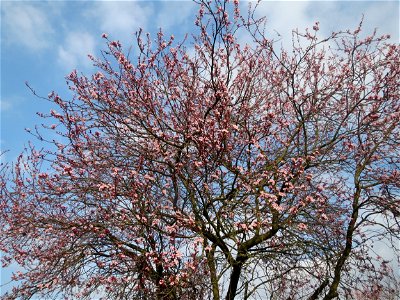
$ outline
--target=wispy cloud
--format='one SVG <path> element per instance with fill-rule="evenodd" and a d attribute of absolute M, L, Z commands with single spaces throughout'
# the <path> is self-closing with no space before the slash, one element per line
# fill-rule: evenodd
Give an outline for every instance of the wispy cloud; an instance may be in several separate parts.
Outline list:
<path fill-rule="evenodd" d="M 366 8 L 364 13 L 365 15 L 365 25 L 366 29 L 370 32 L 377 27 L 378 34 L 390 34 L 392 41 L 399 43 L 400 37 L 400 2 L 396 1 L 384 1 L 386 2 L 376 3 L 372 5 L 374 2 L 369 3 Z"/>
<path fill-rule="evenodd" d="M 279 1 L 273 2 L 267 1 L 260 4 L 256 11 L 256 17 L 266 17 L 266 33 L 270 39 L 280 40 L 283 45 L 287 48 L 287 46 L 291 45 L 292 30 L 298 29 L 302 31 L 307 27 L 311 27 L 316 20 L 308 15 L 309 6 L 309 2 L 303 1 Z"/>
<path fill-rule="evenodd" d="M 158 8 L 156 12 L 156 16 L 153 21 L 157 27 L 161 27 L 164 31 L 173 30 L 177 30 L 178 28 L 175 26 L 184 26 L 179 29 L 181 30 L 186 33 L 185 28 L 187 32 L 193 28 L 195 14 L 197 13 L 198 7 L 195 3 L 186 1 L 171 1 L 169 2 L 163 2 Z M 178 14 L 175 12 L 179 12 Z"/>
<path fill-rule="evenodd" d="M 3 99 L 0 99 L 0 113 L 3 113 L 11 109 L 12 108 L 12 104 L 8 101 Z"/>
<path fill-rule="evenodd" d="M 2 95 L 0 99 L 0 113 L 2 114 L 6 112 L 7 112 L 7 116 L 13 115 L 14 117 L 17 116 L 21 116 L 22 114 L 21 109 L 20 109 L 26 100 L 27 99 L 20 95 L 10 95 L 6 96 Z M 6 115 L 2 115 L 3 118 Z"/>
<path fill-rule="evenodd" d="M 88 54 L 94 54 L 96 50 L 96 42 L 93 36 L 87 32 L 76 31 L 68 33 L 62 45 L 58 49 L 58 60 L 59 64 L 63 66 L 66 70 L 79 69 L 83 67 L 90 67 L 92 64 L 88 57 Z"/>
<path fill-rule="evenodd" d="M 388 34 L 392 35 L 393 40 L 398 41 L 399 36 L 399 15 L 398 13 L 400 5 L 397 1 L 332 1 L 328 2 L 309 2 L 308 16 L 318 17 L 321 22 L 321 31 L 328 35 L 331 31 L 346 30 L 348 29 L 355 30 L 363 18 L 362 34 L 369 35 L 376 29 L 377 29 L 378 34 Z"/>
<path fill-rule="evenodd" d="M 49 15 L 44 12 L 40 8 L 26 2 L 3 2 L 1 8 L 2 22 L 4 27 L 7 28 L 2 38 L 2 43 L 3 43 L 27 47 L 31 50 L 41 50 L 51 45 L 51 37 L 54 33 L 51 25 L 50 27 Z"/>
<path fill-rule="evenodd" d="M 290 47 L 292 30 L 298 29 L 300 32 L 304 32 L 305 28 L 311 28 L 316 21 L 320 21 L 320 36 L 327 36 L 334 31 L 351 30 L 355 30 L 364 16 L 362 33 L 369 36 L 376 27 L 378 30 L 378 34 L 390 34 L 395 42 L 399 40 L 399 2 L 395 1 L 264 1 L 259 4 L 256 13 L 256 17 L 266 17 L 267 21 L 266 26 L 266 33 L 268 38 L 278 40 L 286 49 Z M 243 3 L 241 7 L 243 13 L 249 3 Z M 256 5 L 253 1 L 252 6 Z"/>
<path fill-rule="evenodd" d="M 134 34 L 140 27 L 145 29 L 153 15 L 153 4 L 146 2 L 129 2 L 119 1 L 105 2 L 95 2 L 86 13 L 87 17 L 91 18 L 94 22 L 98 24 L 100 31 L 98 32 L 99 36 L 103 32 L 107 33 L 114 39 L 118 39 L 124 42 L 128 42 L 132 40 Z"/>

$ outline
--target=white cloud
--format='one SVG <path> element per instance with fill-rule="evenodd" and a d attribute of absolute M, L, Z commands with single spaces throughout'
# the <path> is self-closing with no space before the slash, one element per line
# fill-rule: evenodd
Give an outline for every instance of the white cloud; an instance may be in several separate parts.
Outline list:
<path fill-rule="evenodd" d="M 68 70 L 77 69 L 84 67 L 90 67 L 92 64 L 88 57 L 88 53 L 89 54 L 95 55 L 96 42 L 92 35 L 86 32 L 75 31 L 68 33 L 64 41 L 63 45 L 58 47 L 58 62 L 64 67 Z"/>
<path fill-rule="evenodd" d="M 0 99 L 0 113 L 10 112 L 14 115 L 20 115 L 21 113 L 20 108 L 22 104 L 23 106 L 26 99 L 20 95 L 9 95 L 7 96 L 2 96 Z M 0 114 L 0 118 L 3 117 Z"/>
<path fill-rule="evenodd" d="M 387 1 L 379 3 L 373 2 L 369 3 L 365 11 L 365 20 L 364 24 L 367 30 L 370 32 L 376 27 L 378 34 L 391 34 L 391 40 L 398 43 L 400 39 L 399 32 L 400 31 L 399 26 L 400 15 L 399 14 L 400 7 L 400 3 L 396 1 Z"/>
<path fill-rule="evenodd" d="M 399 29 L 399 2 L 393 1 L 371 1 L 357 2 L 353 1 L 349 2 L 343 1 L 332 1 L 330 2 L 311 2 L 309 6 L 309 15 L 311 16 L 318 17 L 321 22 L 321 29 L 326 35 L 333 31 L 344 30 L 348 29 L 355 30 L 359 24 L 364 15 L 364 18 L 362 30 L 362 34 L 367 35 L 371 34 L 376 27 L 378 30 L 378 34 L 388 34 L 392 35 L 393 40 L 398 41 Z"/>
<path fill-rule="evenodd" d="M 39 8 L 25 2 L 3 2 L 1 6 L 2 14 L 2 20 L 4 32 L 4 40 L 1 42 L 5 42 L 8 44 L 12 44 L 21 45 L 32 50 L 38 50 L 43 49 L 49 46 L 51 38 L 54 32 L 48 18 L 48 14 L 42 12 Z"/>
<path fill-rule="evenodd" d="M 197 13 L 198 7 L 195 3 L 186 1 L 173 1 L 169 2 L 164 2 L 161 7 L 158 7 L 157 12 L 157 16 L 154 21 L 157 27 L 161 27 L 165 31 L 169 30 L 174 29 L 175 26 L 186 26 L 188 31 L 192 30 L 194 22 L 195 14 Z"/>
<path fill-rule="evenodd" d="M 269 1 L 260 3 L 260 4 L 256 11 L 256 17 L 266 17 L 266 31 L 267 35 L 270 39 L 279 40 L 286 49 L 291 45 L 292 30 L 299 29 L 299 31 L 303 31 L 307 27 L 312 27 L 312 26 L 316 20 L 313 19 L 308 16 L 309 5 L 310 3 L 306 1 L 284 1 L 272 2 Z"/>
<path fill-rule="evenodd" d="M 6 112 L 7 111 L 11 109 L 12 108 L 12 104 L 8 101 L 1 99 L 0 100 L 0 113 Z"/>
<path fill-rule="evenodd" d="M 99 36 L 103 32 L 109 34 L 111 39 L 117 39 L 123 42 L 131 42 L 134 36 L 134 34 L 140 27 L 145 29 L 153 14 L 153 8 L 152 3 L 140 2 L 129 2 L 114 1 L 110 2 L 94 2 L 86 14 L 90 18 L 94 19 L 95 22 L 99 24 L 99 29 L 102 30 L 98 32 Z"/>
<path fill-rule="evenodd" d="M 327 37 L 334 31 L 349 30 L 355 30 L 359 24 L 364 14 L 364 20 L 362 32 L 365 35 L 371 34 L 375 28 L 378 28 L 378 34 L 390 34 L 393 41 L 399 41 L 399 2 L 393 1 L 263 1 L 257 7 L 255 17 L 266 17 L 267 21 L 266 26 L 266 34 L 268 38 L 280 41 L 286 49 L 291 47 L 292 30 L 297 29 L 301 32 L 304 32 L 305 28 L 311 28 L 317 20 L 320 22 L 320 28 L 319 37 Z M 241 4 L 242 13 L 246 14 L 247 7 L 249 3 L 247 1 Z M 253 7 L 256 4 L 252 2 Z"/>

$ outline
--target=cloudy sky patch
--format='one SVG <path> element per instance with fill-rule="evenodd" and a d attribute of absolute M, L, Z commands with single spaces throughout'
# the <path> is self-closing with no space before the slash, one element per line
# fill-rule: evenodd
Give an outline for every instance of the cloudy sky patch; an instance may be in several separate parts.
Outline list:
<path fill-rule="evenodd" d="M 4 2 L 1 7 L 2 21 L 2 43 L 5 43 L 9 46 L 22 46 L 26 47 L 28 51 L 33 51 L 40 50 L 49 46 L 52 42 L 51 38 L 54 33 L 50 21 L 51 17 L 39 8 L 33 3 L 19 2 Z"/>
<path fill-rule="evenodd" d="M 74 32 L 68 33 L 63 43 L 58 49 L 58 62 L 67 72 L 80 67 L 88 67 L 92 65 L 91 61 L 88 58 L 88 54 L 94 54 L 96 51 L 96 40 L 90 33 L 86 32 Z"/>
<path fill-rule="evenodd" d="M 153 2 L 141 2 L 107 1 L 102 1 L 100 2 L 94 2 L 87 10 L 84 14 L 96 24 L 98 24 L 97 34 L 100 36 L 102 32 L 112 35 L 115 39 L 132 42 L 132 38 L 139 27 L 145 28 L 148 27 L 149 20 L 154 14 Z"/>

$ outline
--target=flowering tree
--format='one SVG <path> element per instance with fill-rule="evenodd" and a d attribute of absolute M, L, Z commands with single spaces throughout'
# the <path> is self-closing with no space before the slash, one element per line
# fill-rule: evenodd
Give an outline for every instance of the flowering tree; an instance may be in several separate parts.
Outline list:
<path fill-rule="evenodd" d="M 334 33 L 323 39 L 318 38 L 318 24 L 303 33 L 295 31 L 291 50 L 280 49 L 263 34 L 263 20 L 240 17 L 237 0 L 232 4 L 222 1 L 201 1 L 196 21 L 200 34 L 194 38 L 194 50 L 159 32 L 156 41 L 138 31 L 136 60 L 130 60 L 118 41 L 107 40 L 108 49 L 102 59 L 91 58 L 99 71 L 90 77 L 80 76 L 74 70 L 67 78 L 74 97 L 66 101 L 53 92 L 48 98 L 60 108 L 42 116 L 54 120 L 47 129 L 56 133 L 58 138 L 46 141 L 55 146 L 42 150 L 28 149 L 13 166 L 2 166 L 0 214 L 0 248 L 4 265 L 16 262 L 24 268 L 13 277 L 20 284 L 3 299 L 29 298 L 34 296 L 121 299 L 313 299 L 333 299 L 339 296 L 354 297 L 367 293 L 375 300 L 398 286 L 388 263 L 373 254 L 374 242 L 389 241 L 398 254 L 400 165 L 400 46 L 385 42 L 386 37 L 360 37 L 361 24 L 357 30 Z M 240 44 L 237 35 L 245 33 L 252 38 L 252 44 Z M 47 137 L 36 131 L 42 141 Z"/>

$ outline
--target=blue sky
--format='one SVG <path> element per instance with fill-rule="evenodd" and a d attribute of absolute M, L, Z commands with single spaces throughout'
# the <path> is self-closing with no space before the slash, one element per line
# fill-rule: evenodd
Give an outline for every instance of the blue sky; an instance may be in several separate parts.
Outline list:
<path fill-rule="evenodd" d="M 147 32 L 155 33 L 160 26 L 168 34 L 174 34 L 177 41 L 187 33 L 191 33 L 194 27 L 194 16 L 197 7 L 189 1 L 27 1 L 1 1 L 1 92 L 0 105 L 1 125 L 0 146 L 2 150 L 9 150 L 0 160 L 5 161 L 13 161 L 32 138 L 23 128 L 34 128 L 35 124 L 40 124 L 43 120 L 36 116 L 36 112 L 49 112 L 51 104 L 34 96 L 25 85 L 26 80 L 39 95 L 46 96 L 50 91 L 54 90 L 64 97 L 70 97 L 63 78 L 74 69 L 87 75 L 91 74 L 94 70 L 86 54 L 98 55 L 100 49 L 105 49 L 105 41 L 100 37 L 103 32 L 108 33 L 111 39 L 120 40 L 127 49 L 133 42 L 134 33 L 140 26 Z M 268 31 L 272 37 L 278 32 L 283 38 L 283 45 L 290 42 L 291 29 L 296 28 L 302 29 L 312 26 L 315 21 L 320 21 L 321 34 L 327 34 L 335 30 L 355 29 L 364 13 L 364 30 L 366 34 L 377 28 L 379 33 L 390 34 L 395 42 L 399 42 L 399 2 L 395 1 L 267 1 L 260 4 L 258 15 L 267 17 Z M 8 276 L 8 272 L 3 274 L 2 284 Z M 244 13 L 248 3 L 243 1 Z"/>

